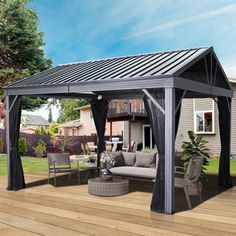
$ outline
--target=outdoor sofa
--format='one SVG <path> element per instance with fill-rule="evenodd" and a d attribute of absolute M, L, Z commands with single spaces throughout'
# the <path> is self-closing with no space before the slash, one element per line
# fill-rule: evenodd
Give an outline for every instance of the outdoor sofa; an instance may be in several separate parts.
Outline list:
<path fill-rule="evenodd" d="M 146 153 L 137 151 L 138 152 L 115 152 L 114 155 L 115 162 L 114 167 L 110 168 L 111 173 L 112 172 L 113 176 L 118 176 L 133 179 L 152 181 L 155 180 L 156 176 L 156 168 L 158 164 L 158 160 L 159 160 L 157 152 L 150 153 Z"/>

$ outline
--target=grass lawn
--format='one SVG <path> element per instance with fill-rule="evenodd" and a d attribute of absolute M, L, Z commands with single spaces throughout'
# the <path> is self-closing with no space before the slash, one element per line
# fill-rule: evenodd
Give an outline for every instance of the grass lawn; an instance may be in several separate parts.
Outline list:
<path fill-rule="evenodd" d="M 211 159 L 209 160 L 210 164 L 211 165 L 207 166 L 207 172 L 212 173 L 218 173 L 219 160 L 217 159 Z M 236 174 L 236 159 L 231 159 L 230 162 L 230 170 L 231 174 Z"/>
<path fill-rule="evenodd" d="M 23 165 L 24 173 L 28 173 L 47 172 L 48 168 L 47 162 L 47 158 L 40 158 L 26 157 L 22 157 L 22 163 Z M 0 155 L 0 176 L 2 176 L 7 174 L 7 160 L 6 155 Z"/>
<path fill-rule="evenodd" d="M 47 172 L 48 168 L 47 162 L 47 158 L 42 158 L 26 157 L 22 157 L 22 161 L 24 172 L 25 173 L 32 173 L 43 172 Z M 2 156 L 0 153 L 0 176 L 6 175 L 7 173 L 7 160 L 6 155 L 2 154 Z M 211 159 L 209 160 L 210 164 L 207 168 L 207 172 L 210 173 L 218 173 L 219 160 L 217 159 Z M 236 174 L 236 159 L 231 159 L 231 174 Z"/>
<path fill-rule="evenodd" d="M 31 173 L 47 172 L 48 170 L 48 165 L 47 158 L 26 157 L 21 157 L 22 161 L 24 173 L 28 174 Z M 4 176 L 7 175 L 7 160 L 6 155 L 2 154 L 0 154 L 0 176 Z M 83 164 L 84 163 L 80 164 L 80 167 L 84 168 Z M 72 163 L 72 167 L 77 164 Z"/>

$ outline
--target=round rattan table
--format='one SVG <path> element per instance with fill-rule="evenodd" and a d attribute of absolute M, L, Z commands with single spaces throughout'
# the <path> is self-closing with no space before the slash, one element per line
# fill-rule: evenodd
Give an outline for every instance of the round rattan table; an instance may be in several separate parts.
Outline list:
<path fill-rule="evenodd" d="M 88 180 L 88 193 L 92 195 L 101 196 L 117 196 L 127 194 L 129 190 L 129 181 L 125 179 L 122 179 L 114 178 L 111 180 L 102 180 L 102 179 L 98 177 L 99 178 L 93 178 Z"/>

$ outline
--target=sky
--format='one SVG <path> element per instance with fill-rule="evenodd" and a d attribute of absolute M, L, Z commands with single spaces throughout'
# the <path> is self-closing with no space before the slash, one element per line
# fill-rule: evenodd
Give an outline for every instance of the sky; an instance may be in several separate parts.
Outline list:
<path fill-rule="evenodd" d="M 44 49 L 47 58 L 51 58 L 54 65 L 105 58 L 128 55 L 173 50 L 206 46 L 213 46 L 216 53 L 226 73 L 230 77 L 236 77 L 236 0 L 201 0 L 195 1 L 183 0 L 87 0 L 33 0 L 29 5 L 36 10 L 40 21 L 39 30 L 44 33 L 45 44 Z M 49 113 L 44 108 L 34 113 L 43 115 L 46 119 Z M 54 108 L 53 113 L 54 120 L 58 115 L 58 109 Z"/>

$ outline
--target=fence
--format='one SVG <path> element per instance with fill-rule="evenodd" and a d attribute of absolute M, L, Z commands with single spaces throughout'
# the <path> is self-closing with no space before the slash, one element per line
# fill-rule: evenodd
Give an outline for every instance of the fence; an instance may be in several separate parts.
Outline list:
<path fill-rule="evenodd" d="M 90 142 L 94 142 L 95 146 L 97 143 L 97 138 L 96 134 L 91 136 L 72 136 L 62 137 L 64 136 L 59 137 L 57 143 L 56 141 L 56 146 L 60 148 L 61 148 L 64 142 L 64 149 L 65 151 L 70 153 L 71 154 L 81 154 L 81 150 L 80 145 L 82 143 Z M 42 140 L 46 143 L 47 151 L 50 152 L 51 151 L 53 146 L 49 135 L 41 135 L 24 133 L 20 133 L 20 137 L 25 138 L 27 143 L 29 144 L 29 149 L 27 155 L 30 156 L 35 156 L 33 149 L 36 145 L 40 138 Z M 0 129 L 0 139 L 1 137 L 4 143 L 3 152 L 4 153 L 6 153 L 6 132 L 4 129 Z M 111 136 L 105 136 L 105 140 L 109 141 L 110 137 Z M 114 137 L 119 137 L 119 140 L 122 141 L 124 137 L 120 136 L 116 136 Z"/>
<path fill-rule="evenodd" d="M 48 151 L 49 149 L 50 151 L 51 143 L 50 136 L 48 135 L 29 134 L 27 133 L 20 133 L 20 137 L 23 138 L 25 138 L 27 143 L 29 144 L 29 147 L 27 155 L 31 156 L 35 156 L 34 155 L 33 147 L 35 147 L 40 139 L 44 141 L 46 145 Z M 6 133 L 5 129 L 0 129 L 0 139 L 1 137 L 4 143 L 3 152 L 4 153 L 8 152 L 7 151 L 6 138 Z"/>

